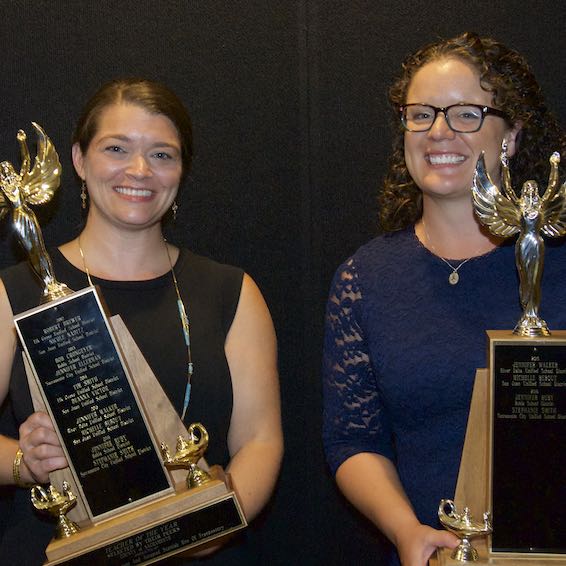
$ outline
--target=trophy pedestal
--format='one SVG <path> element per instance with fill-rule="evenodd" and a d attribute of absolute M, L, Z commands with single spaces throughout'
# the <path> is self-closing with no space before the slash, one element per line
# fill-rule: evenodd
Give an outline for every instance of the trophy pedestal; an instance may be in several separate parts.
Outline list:
<path fill-rule="evenodd" d="M 110 566 L 128 564 L 149 564 L 220 538 L 242 527 L 242 515 L 233 491 L 229 491 L 222 480 L 214 480 L 203 487 L 186 490 L 161 501 L 153 503 L 96 525 L 85 527 L 78 533 L 68 538 L 52 541 L 46 551 L 48 559 L 44 566 L 63 564 L 71 566 L 90 566 L 95 563 Z"/>
<path fill-rule="evenodd" d="M 452 550 L 446 549 L 439 550 L 429 561 L 429 566 L 461 566 L 465 564 L 481 566 L 562 566 L 566 565 L 566 558 L 546 557 L 533 557 L 522 555 L 501 557 L 497 557 L 489 554 L 488 544 L 486 539 L 474 541 L 474 545 L 480 557 L 478 561 L 465 563 L 456 560 L 451 558 Z"/>
<path fill-rule="evenodd" d="M 172 471 L 165 468 L 159 446 L 179 446 L 179 438 L 187 436 L 187 429 L 182 422 L 120 317 L 106 318 L 102 308 L 97 308 L 98 298 L 92 287 L 15 317 L 25 349 L 24 360 L 34 408 L 50 414 L 70 466 L 50 474 L 51 484 L 60 492 L 64 481 L 76 497 L 76 504 L 67 514 L 68 519 L 79 525 L 81 531 L 66 538 L 54 540 L 46 548 L 47 565 L 91 566 L 97 564 L 108 566 L 145 565 L 217 540 L 245 527 L 247 523 L 236 496 L 221 468 L 214 465 L 210 470 L 202 457 L 198 464 L 201 469 L 209 471 L 212 478 L 200 487 L 188 489 L 184 459 Z M 159 480 L 165 487 L 135 499 L 139 482 L 152 488 Z M 140 430 L 150 438 L 139 450 L 131 433 Z M 153 468 L 135 458 L 152 454 Z M 49 390 L 53 383 L 58 386 L 61 380 L 66 381 L 54 396 Z M 79 458 L 71 458 L 72 448 L 83 448 Z M 183 442 L 188 455 L 193 454 L 190 439 Z M 84 356 L 75 355 L 79 348 L 88 353 Z M 136 411 L 141 417 L 138 422 L 132 417 Z M 58 369 L 46 368 L 45 360 Z M 120 365 L 113 363 L 119 357 Z"/>
<path fill-rule="evenodd" d="M 473 516 L 480 517 L 487 509 L 494 509 L 494 534 L 497 528 L 497 516 L 505 516 L 515 501 L 506 504 L 503 499 L 496 500 L 493 492 L 496 482 L 522 486 L 523 491 L 532 492 L 537 485 L 525 486 L 521 477 L 522 466 L 528 468 L 532 452 L 521 452 L 522 448 L 530 446 L 522 435 L 526 425 L 534 438 L 530 445 L 538 443 L 547 451 L 548 458 L 537 457 L 535 464 L 552 475 L 549 491 L 553 496 L 543 501 L 547 512 L 543 518 L 540 511 L 531 515 L 525 520 L 524 514 L 517 519 L 517 532 L 529 531 L 531 524 L 534 529 L 542 518 L 553 520 L 562 505 L 563 469 L 558 463 L 564 456 L 564 443 L 557 443 L 552 439 L 558 426 L 562 432 L 565 423 L 563 410 L 564 372 L 566 352 L 566 331 L 554 331 L 550 337 L 532 339 L 517 337 L 508 332 L 488 332 L 490 340 L 490 371 L 480 368 L 476 374 L 465 440 L 454 501 L 461 507 L 468 506 Z M 474 547 L 478 550 L 479 560 L 471 563 L 480 566 L 489 565 L 508 566 L 517 564 L 521 566 L 566 566 L 566 554 L 525 552 L 506 549 L 494 551 L 492 536 L 473 540 Z M 451 558 L 452 549 L 440 549 L 429 561 L 430 566 L 455 566 L 463 563 Z M 513 462 L 500 460 L 509 453 L 509 437 L 514 437 L 518 447 L 512 451 Z M 520 493 L 514 498 L 521 503 L 528 493 Z M 549 486 L 549 479 L 541 476 L 540 485 Z M 540 426 L 552 426 L 548 435 Z M 494 352 L 500 346 L 503 350 L 498 355 Z M 530 504 L 525 511 L 531 512 Z"/>

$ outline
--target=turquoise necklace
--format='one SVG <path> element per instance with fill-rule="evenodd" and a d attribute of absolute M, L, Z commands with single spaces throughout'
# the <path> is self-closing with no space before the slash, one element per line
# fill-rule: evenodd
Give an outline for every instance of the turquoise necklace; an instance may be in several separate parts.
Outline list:
<path fill-rule="evenodd" d="M 189 320 L 185 306 L 181 296 L 175 272 L 167 244 L 167 241 L 163 238 L 169 263 L 175 290 L 177 297 L 177 305 L 179 316 L 181 322 L 184 339 L 187 349 L 188 360 L 187 367 L 187 381 L 185 391 L 181 416 L 181 420 L 184 421 L 189 404 L 191 395 L 191 384 L 194 368 L 192 360 L 190 333 L 190 325 Z M 85 255 L 82 248 L 79 234 L 78 241 L 78 245 L 83 264 L 84 269 L 86 273 L 89 284 L 94 287 L 86 262 Z"/>
<path fill-rule="evenodd" d="M 188 360 L 187 369 L 187 381 L 186 385 L 181 418 L 184 421 L 190 400 L 192 383 L 191 385 L 194 367 L 192 360 L 189 319 L 180 292 L 175 272 L 170 255 L 166 240 L 164 239 L 166 249 L 177 298 L 177 305 L 185 342 L 187 349 Z"/>

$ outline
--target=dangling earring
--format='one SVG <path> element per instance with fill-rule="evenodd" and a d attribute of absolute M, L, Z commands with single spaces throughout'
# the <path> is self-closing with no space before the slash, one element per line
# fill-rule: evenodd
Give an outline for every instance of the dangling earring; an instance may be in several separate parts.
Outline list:
<path fill-rule="evenodd" d="M 505 137 L 502 141 L 500 157 L 500 161 L 502 166 L 501 171 L 501 184 L 503 191 L 511 200 L 516 199 L 515 193 L 512 187 L 509 166 L 509 159 L 507 151 L 508 149 L 508 142 Z"/>
<path fill-rule="evenodd" d="M 88 199 L 87 193 L 87 189 L 85 180 L 82 180 L 81 191 L 81 196 L 80 194 L 81 202 L 81 206 L 82 210 L 86 210 L 87 206 L 87 197 Z"/>
<path fill-rule="evenodd" d="M 171 208 L 173 216 L 173 220 L 175 223 L 177 216 L 177 211 L 179 207 L 176 201 L 175 200 Z"/>
<path fill-rule="evenodd" d="M 508 149 L 508 142 L 506 138 L 503 138 L 501 146 L 500 161 L 503 166 L 504 167 L 508 167 L 508 162 L 509 164 L 507 151 Z"/>

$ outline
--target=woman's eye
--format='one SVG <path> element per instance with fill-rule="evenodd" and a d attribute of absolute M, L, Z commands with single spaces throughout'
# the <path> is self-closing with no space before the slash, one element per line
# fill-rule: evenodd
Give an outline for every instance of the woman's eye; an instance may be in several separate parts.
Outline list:
<path fill-rule="evenodd" d="M 170 154 L 166 152 L 158 152 L 153 155 L 158 159 L 167 160 L 168 160 L 172 158 Z"/>
<path fill-rule="evenodd" d="M 115 145 L 111 145 L 107 147 L 106 146 L 105 151 L 112 153 L 121 153 L 125 150 L 119 146 Z"/>
<path fill-rule="evenodd" d="M 480 117 L 478 113 L 473 111 L 462 111 L 458 116 L 459 119 L 466 120 L 476 120 Z"/>
<path fill-rule="evenodd" d="M 432 115 L 430 111 L 426 109 L 413 109 L 407 113 L 407 119 L 411 121 L 426 121 L 430 120 Z"/>

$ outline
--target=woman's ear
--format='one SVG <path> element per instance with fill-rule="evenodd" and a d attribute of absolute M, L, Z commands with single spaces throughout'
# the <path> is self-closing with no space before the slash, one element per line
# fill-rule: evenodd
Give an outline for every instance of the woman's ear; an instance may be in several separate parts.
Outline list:
<path fill-rule="evenodd" d="M 79 177 L 84 180 L 85 179 L 84 172 L 84 159 L 82 151 L 78 142 L 72 145 L 72 159 L 74 167 Z"/>
<path fill-rule="evenodd" d="M 522 122 L 516 122 L 514 126 L 505 134 L 505 139 L 507 143 L 507 153 L 509 157 L 512 157 L 517 151 L 519 147 L 520 141 L 521 136 Z"/>

